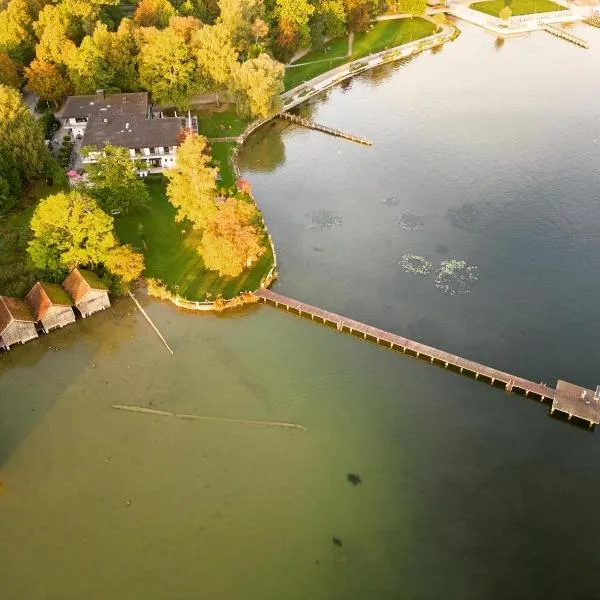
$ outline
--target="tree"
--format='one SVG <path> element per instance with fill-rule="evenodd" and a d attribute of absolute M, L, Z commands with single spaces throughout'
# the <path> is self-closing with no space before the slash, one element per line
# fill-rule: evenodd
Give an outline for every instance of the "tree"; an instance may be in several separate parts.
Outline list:
<path fill-rule="evenodd" d="M 277 45 L 286 55 L 290 55 L 298 49 L 309 45 L 310 41 L 310 33 L 309 20 L 315 9 L 313 5 L 307 0 L 276 0 L 276 5 L 275 14 L 278 24 Z"/>
<path fill-rule="evenodd" d="M 173 16 L 169 21 L 169 27 L 181 38 L 187 43 L 190 43 L 193 35 L 196 31 L 200 30 L 203 26 L 202 22 L 198 19 L 192 16 Z"/>
<path fill-rule="evenodd" d="M 79 191 L 73 191 L 51 195 L 40 201 L 32 217 L 30 224 L 34 236 L 28 247 L 28 252 L 32 262 L 36 268 L 46 271 L 55 277 L 60 277 L 75 266 L 97 266 L 105 261 L 109 252 L 117 246 L 113 230 L 113 219 L 100 209 L 93 198 Z"/>
<path fill-rule="evenodd" d="M 21 66 L 25 66 L 30 61 L 33 56 L 35 44 L 35 38 L 32 25 L 33 20 L 32 16 L 33 14 L 32 9 L 26 0 L 10 0 L 7 4 L 5 10 L 0 11 L 0 51 L 7 54 Z"/>
<path fill-rule="evenodd" d="M 92 94 L 98 89 L 110 89 L 114 78 L 114 72 L 105 57 L 102 51 L 96 44 L 94 37 L 87 35 L 83 40 L 79 47 L 74 47 L 66 59 L 68 75 L 75 89 L 76 94 L 81 95 Z"/>
<path fill-rule="evenodd" d="M 22 78 L 19 72 L 19 69 L 16 62 L 11 57 L 4 53 L 0 52 L 0 84 L 19 89 L 22 82 Z"/>
<path fill-rule="evenodd" d="M 397 0 L 398 8 L 399 11 L 405 13 L 413 15 L 420 15 L 424 13 L 427 6 L 426 0 Z"/>
<path fill-rule="evenodd" d="M 269 32 L 269 28 L 267 23 L 262 19 L 257 17 L 252 23 L 251 28 L 252 35 L 254 36 L 255 43 L 258 43 L 259 39 L 261 39 L 267 36 Z"/>
<path fill-rule="evenodd" d="M 178 36 L 176 32 L 170 28 L 159 30 L 155 28 L 147 28 L 143 30 L 140 52 L 138 57 L 140 85 L 151 93 L 156 103 L 186 107 L 192 94 L 196 87 L 195 72 L 196 66 L 185 40 Z"/>
<path fill-rule="evenodd" d="M 114 248 L 109 251 L 104 262 L 106 269 L 112 274 L 117 277 L 126 284 L 130 283 L 140 277 L 144 269 L 144 260 L 142 255 L 138 252 L 134 251 L 132 247 L 128 245 L 122 245 Z"/>
<path fill-rule="evenodd" d="M 235 73 L 239 70 L 238 54 L 232 45 L 229 31 L 222 22 L 211 26 L 206 26 L 195 33 L 193 40 L 198 70 L 197 75 L 198 81 L 204 83 L 206 88 L 218 90 L 231 87 Z"/>
<path fill-rule="evenodd" d="M 53 103 L 55 107 L 58 107 L 64 98 L 72 92 L 72 86 L 70 80 L 63 74 L 61 69 L 52 63 L 36 58 L 25 70 L 25 75 L 28 81 L 28 87 L 32 91 L 41 99 Z"/>
<path fill-rule="evenodd" d="M 258 18 L 262 18 L 264 11 L 263 0 L 219 0 L 219 6 L 220 12 L 218 22 L 224 26 L 229 33 L 231 43 L 238 52 L 245 53 L 252 34 L 252 23 Z"/>
<path fill-rule="evenodd" d="M 164 172 L 168 180 L 167 193 L 170 202 L 177 210 L 176 218 L 178 222 L 188 219 L 196 230 L 204 228 L 216 212 L 215 198 L 217 189 L 216 180 L 218 169 L 211 166 L 211 157 L 207 151 L 207 142 L 205 138 L 195 134 L 189 134 L 178 148 L 176 166 Z"/>
<path fill-rule="evenodd" d="M 316 5 L 315 12 L 311 21 L 311 30 L 313 30 L 317 22 L 323 36 L 336 37 L 342 37 L 346 32 L 346 14 L 344 0 L 320 0 Z"/>
<path fill-rule="evenodd" d="M 142 27 L 154 27 L 165 28 L 169 23 L 169 19 L 177 13 L 168 0 L 140 0 L 138 5 L 134 14 L 134 20 L 136 24 Z"/>
<path fill-rule="evenodd" d="M 375 8 L 373 0 L 345 0 L 346 10 L 346 18 L 348 30 L 352 32 L 363 32 L 368 30 L 371 20 L 371 13 Z"/>
<path fill-rule="evenodd" d="M 284 89 L 283 78 L 285 71 L 284 66 L 263 52 L 259 57 L 248 60 L 241 65 L 236 74 L 235 88 L 238 102 L 238 112 L 243 115 L 261 118 L 266 118 L 277 112 L 281 105 L 280 95 Z"/>
<path fill-rule="evenodd" d="M 9 157 L 17 169 L 20 177 L 24 179 L 28 179 L 41 173 L 49 157 L 45 143 L 42 129 L 22 100 L 18 91 L 0 84 L 0 157 Z"/>
<path fill-rule="evenodd" d="M 499 15 L 499 17 L 503 20 L 507 21 L 511 18 L 512 14 L 512 10 L 510 6 L 506 5 L 500 10 Z"/>
<path fill-rule="evenodd" d="M 178 12 L 184 16 L 191 16 L 199 19 L 205 23 L 213 23 L 219 13 L 218 5 L 216 0 L 184 0 L 178 6 Z"/>
<path fill-rule="evenodd" d="M 101 208 L 107 212 L 116 211 L 127 213 L 147 205 L 149 201 L 149 195 L 146 186 L 137 174 L 137 166 L 131 159 L 127 148 L 113 146 L 108 144 L 99 152 L 96 162 L 86 165 L 86 172 L 88 176 L 89 187 L 87 191 L 98 203 Z M 86 147 L 81 150 L 83 155 L 90 152 L 98 152 L 98 148 Z"/>
<path fill-rule="evenodd" d="M 261 239 L 258 229 L 254 224 L 258 215 L 257 210 L 252 203 L 234 198 L 228 198 L 219 208 L 217 212 L 210 221 L 203 233 L 201 243 L 198 249 L 207 268 L 218 272 L 220 276 L 236 277 L 246 268 L 251 266 L 266 251 L 261 243 Z"/>

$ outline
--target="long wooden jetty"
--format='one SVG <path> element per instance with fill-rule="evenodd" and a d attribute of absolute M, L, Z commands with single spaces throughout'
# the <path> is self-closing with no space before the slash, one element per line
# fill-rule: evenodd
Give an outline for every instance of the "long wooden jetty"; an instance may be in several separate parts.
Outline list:
<path fill-rule="evenodd" d="M 267 289 L 261 289 L 254 294 L 263 302 L 329 326 L 334 326 L 337 331 L 359 336 L 366 340 L 426 361 L 430 363 L 471 377 L 496 387 L 544 402 L 551 402 L 550 413 L 558 412 L 566 415 L 570 421 L 574 416 L 586 423 L 590 428 L 600 423 L 600 387 L 594 391 L 559 380 L 556 390 L 542 383 L 537 383 L 452 354 L 340 315 L 282 295 Z"/>
<path fill-rule="evenodd" d="M 577 37 L 570 33 L 562 29 L 546 24 L 541 24 L 541 28 L 551 34 L 562 39 L 564 39 L 574 44 L 587 49 L 590 47 L 587 41 Z"/>
<path fill-rule="evenodd" d="M 283 119 L 303 126 L 312 129 L 331 135 L 369 146 L 373 145 L 373 142 L 365 138 L 360 137 L 323 125 L 314 122 L 314 121 L 286 112 L 282 112 L 277 115 Z"/>
<path fill-rule="evenodd" d="M 600 28 L 600 14 L 594 14 L 584 19 L 583 22 L 591 26 L 598 28 Z"/>

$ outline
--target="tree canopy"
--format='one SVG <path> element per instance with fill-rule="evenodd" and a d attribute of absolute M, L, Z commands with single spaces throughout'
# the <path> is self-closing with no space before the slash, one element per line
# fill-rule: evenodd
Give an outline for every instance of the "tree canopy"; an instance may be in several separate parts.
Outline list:
<path fill-rule="evenodd" d="M 113 275 L 127 283 L 138 277 L 143 269 L 143 258 L 128 246 L 120 246 L 113 230 L 113 219 L 100 208 L 92 197 L 79 190 L 51 195 L 40 201 L 31 219 L 30 225 L 34 238 L 29 242 L 28 253 L 34 266 L 55 279 L 61 278 L 71 269 L 78 266 L 88 266 L 94 268 L 102 265 Z"/>

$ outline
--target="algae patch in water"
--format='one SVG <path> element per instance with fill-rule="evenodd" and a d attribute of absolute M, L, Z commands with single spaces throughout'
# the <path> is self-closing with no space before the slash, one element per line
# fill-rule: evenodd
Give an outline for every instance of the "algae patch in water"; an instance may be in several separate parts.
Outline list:
<path fill-rule="evenodd" d="M 454 259 L 442 262 L 436 274 L 434 285 L 443 293 L 450 295 L 467 293 L 471 291 L 472 284 L 477 281 L 479 272 L 477 267 L 468 265 L 465 261 Z"/>
<path fill-rule="evenodd" d="M 424 231 L 424 218 L 409 212 L 406 212 L 396 219 L 401 228 L 407 231 Z"/>
<path fill-rule="evenodd" d="M 332 211 L 324 210 L 316 210 L 306 214 L 311 220 L 312 224 L 311 229 L 329 229 L 336 226 L 341 226 L 343 222 L 341 217 Z"/>
<path fill-rule="evenodd" d="M 433 270 L 433 264 L 424 257 L 412 254 L 404 254 L 400 259 L 399 263 L 405 272 L 415 274 L 426 276 L 430 275 Z"/>

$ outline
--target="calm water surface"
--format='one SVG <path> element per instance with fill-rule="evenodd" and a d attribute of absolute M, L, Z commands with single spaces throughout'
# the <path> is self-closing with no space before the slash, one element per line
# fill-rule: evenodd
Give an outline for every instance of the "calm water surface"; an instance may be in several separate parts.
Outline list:
<path fill-rule="evenodd" d="M 597 594 L 600 485 L 599 436 L 547 417 L 547 408 L 261 306 L 227 317 L 187 315 L 155 302 L 146 307 L 176 351 L 171 358 L 127 300 L 109 311 L 0 356 L 0 477 L 6 489 L 0 497 L 0 577 L 3 599 L 336 599 L 595 598 Z M 553 384 L 559 376 L 592 388 L 598 381 L 600 225 L 600 30 L 578 26 L 573 30 L 590 41 L 590 52 L 540 33 L 499 44 L 484 32 L 466 26 L 461 38 L 441 51 L 358 78 L 302 108 L 317 120 L 375 140 L 371 149 L 279 123 L 268 125 L 247 144 L 242 159 L 279 250 L 281 292 L 492 365 Z M 436 270 L 442 261 L 463 260 L 479 270 L 468 294 L 445 295 L 434 286 L 435 272 L 426 277 L 404 272 L 398 261 L 406 253 L 426 257 Z M 198 415 L 299 422 L 308 432 L 124 413 L 110 408 L 116 402 Z M 364 483 L 354 488 L 345 480 L 347 471 L 359 472 Z M 332 546 L 332 535 L 342 539 L 342 548 Z"/>

